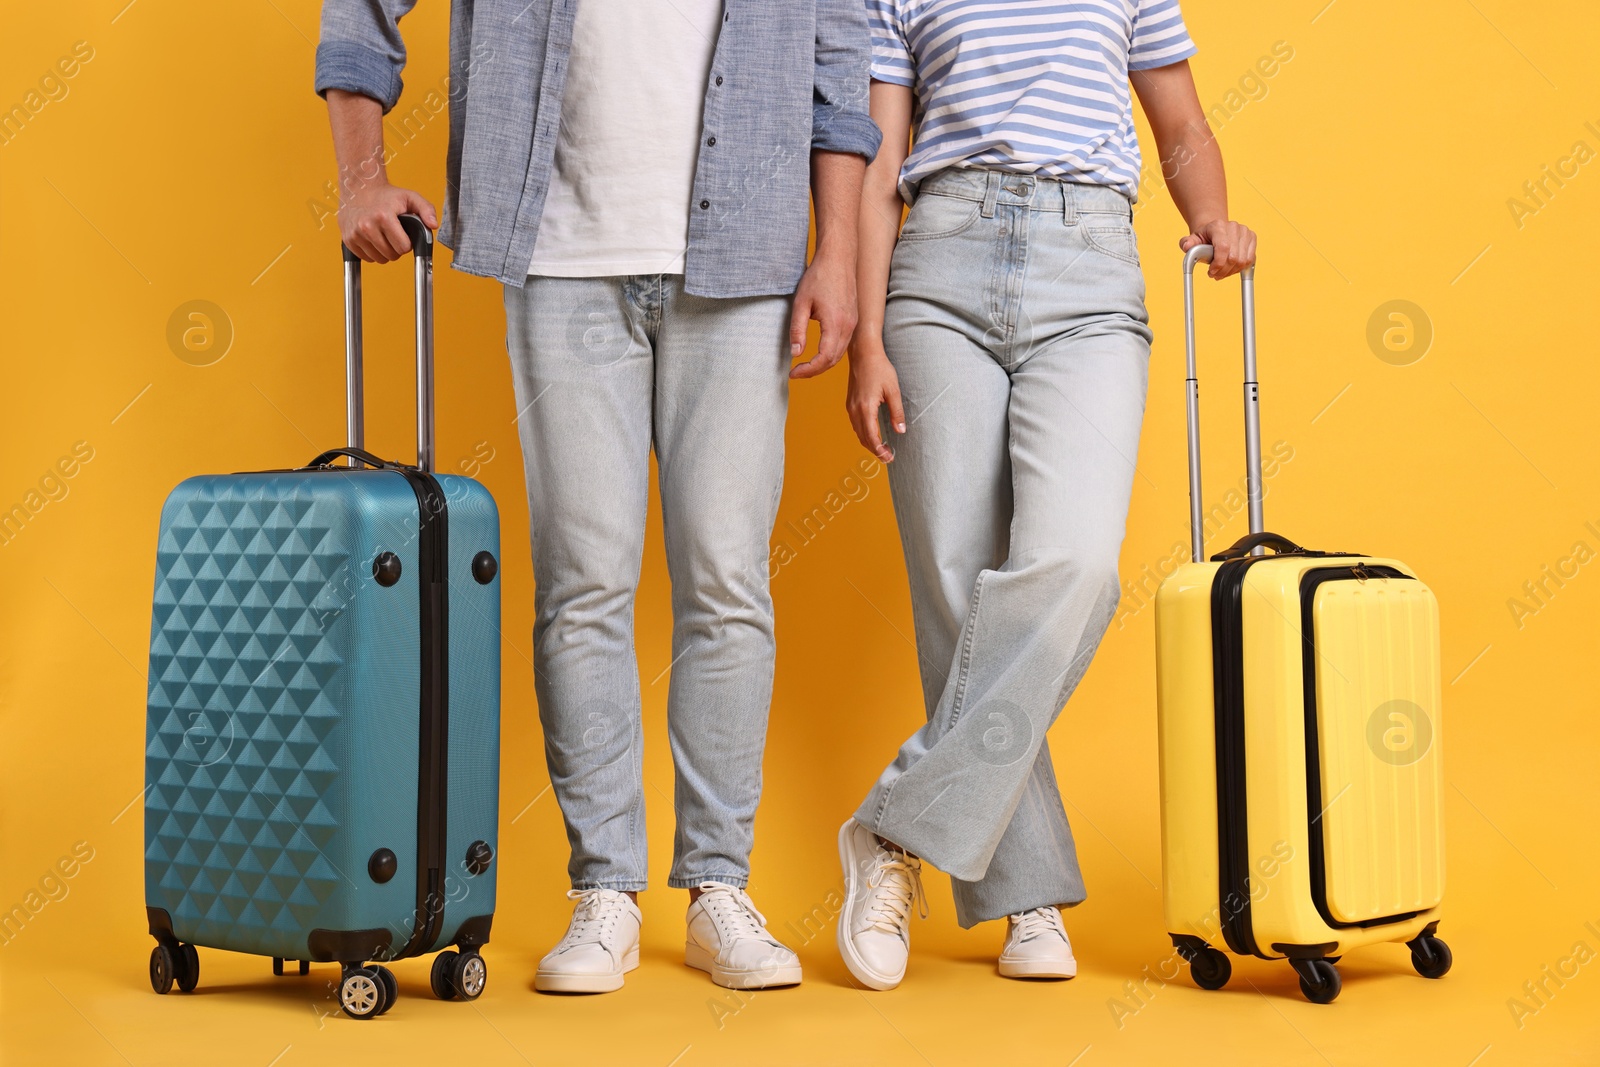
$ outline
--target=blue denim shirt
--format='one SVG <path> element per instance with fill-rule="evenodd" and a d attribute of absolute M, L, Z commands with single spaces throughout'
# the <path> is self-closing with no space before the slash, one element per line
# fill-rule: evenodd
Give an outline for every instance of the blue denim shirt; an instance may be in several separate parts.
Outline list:
<path fill-rule="evenodd" d="M 791 293 L 804 271 L 809 229 L 809 161 L 812 148 L 874 156 L 881 137 L 867 110 L 871 42 L 862 0 L 724 0 L 725 15 L 706 89 L 701 145 L 691 200 L 685 286 L 698 296 L 727 297 Z M 454 250 L 454 267 L 520 287 L 525 281 L 552 169 L 577 0 L 454 0 L 451 11 L 447 184 L 440 240 Z M 341 89 L 372 97 L 388 112 L 400 98 L 406 51 L 397 24 L 417 0 L 324 0 L 315 76 L 315 90 Z"/>

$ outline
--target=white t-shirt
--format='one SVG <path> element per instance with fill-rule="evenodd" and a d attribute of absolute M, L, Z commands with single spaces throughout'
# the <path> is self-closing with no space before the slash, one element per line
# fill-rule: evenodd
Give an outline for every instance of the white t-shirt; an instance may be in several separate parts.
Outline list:
<path fill-rule="evenodd" d="M 553 169 L 529 271 L 534 276 L 587 277 L 684 272 L 691 195 L 700 142 L 706 86 L 723 11 L 723 0 L 581 0 L 576 15 Z"/>

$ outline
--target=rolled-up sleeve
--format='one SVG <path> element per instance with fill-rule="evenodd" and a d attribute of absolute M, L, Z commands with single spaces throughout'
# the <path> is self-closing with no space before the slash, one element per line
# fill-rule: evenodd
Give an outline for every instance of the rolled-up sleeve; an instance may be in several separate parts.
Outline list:
<path fill-rule="evenodd" d="M 868 104 L 871 62 L 871 41 L 864 0 L 817 0 L 812 148 L 860 155 L 871 162 L 881 142 L 881 132 L 870 116 Z"/>
<path fill-rule="evenodd" d="M 344 90 L 376 99 L 387 114 L 399 99 L 403 86 L 401 75 L 406 61 L 406 50 L 398 28 L 399 19 L 412 9 L 417 0 L 324 0 L 321 21 L 321 39 L 316 51 L 315 70 L 315 90 L 321 96 L 331 89 Z"/>

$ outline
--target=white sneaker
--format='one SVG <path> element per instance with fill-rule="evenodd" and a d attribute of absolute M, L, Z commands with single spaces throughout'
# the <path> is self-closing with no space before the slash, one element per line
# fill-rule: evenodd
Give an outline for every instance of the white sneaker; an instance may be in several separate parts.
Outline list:
<path fill-rule="evenodd" d="M 843 824 L 838 838 L 845 883 L 845 898 L 838 922 L 837 935 L 840 952 L 850 972 L 867 987 L 879 990 L 894 989 L 904 977 L 909 951 L 909 919 L 914 902 L 925 919 L 927 907 L 920 880 L 920 859 L 885 845 L 877 836 L 852 817 Z"/>
<path fill-rule="evenodd" d="M 766 929 L 766 921 L 745 891 L 729 884 L 709 881 L 700 884 L 701 895 L 688 907 L 685 961 L 688 966 L 708 972 L 715 984 L 731 989 L 757 989 L 800 984 L 802 967 L 796 954 L 776 940 Z"/>
<path fill-rule="evenodd" d="M 1076 961 L 1058 907 L 1045 906 L 1009 916 L 1007 937 L 998 963 L 1000 976 L 1018 978 L 1073 978 L 1077 971 Z"/>
<path fill-rule="evenodd" d="M 570 925 L 563 939 L 539 962 L 534 988 L 544 992 L 609 992 L 621 988 L 625 974 L 639 966 L 639 942 L 642 917 L 639 909 L 626 893 L 606 888 L 570 890 L 567 897 L 576 901 Z"/>

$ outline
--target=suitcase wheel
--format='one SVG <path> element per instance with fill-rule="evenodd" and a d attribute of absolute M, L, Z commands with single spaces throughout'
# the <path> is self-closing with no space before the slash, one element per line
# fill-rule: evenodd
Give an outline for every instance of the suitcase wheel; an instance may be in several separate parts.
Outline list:
<path fill-rule="evenodd" d="M 439 953 L 435 958 L 430 973 L 430 984 L 436 996 L 442 1000 L 462 999 L 469 1001 L 477 999 L 486 987 L 487 971 L 486 965 L 480 954 L 474 950 L 459 952 L 450 950 Z"/>
<path fill-rule="evenodd" d="M 392 974 L 385 979 L 386 968 L 351 965 L 346 964 L 338 991 L 341 1007 L 347 1015 L 357 1019 L 370 1019 L 382 1014 L 392 1005 L 391 989 L 395 988 Z"/>
<path fill-rule="evenodd" d="M 434 959 L 430 972 L 430 985 L 436 997 L 442 1000 L 453 1000 L 456 994 L 449 982 L 449 973 L 454 960 L 459 955 L 454 950 L 440 952 Z"/>
<path fill-rule="evenodd" d="M 199 973 L 199 964 L 197 951 L 193 945 L 158 943 L 152 951 L 149 963 L 149 975 L 153 991 L 163 995 L 169 993 L 175 984 L 183 992 L 191 992 L 197 987 Z"/>
<path fill-rule="evenodd" d="M 1231 977 L 1231 962 L 1225 953 L 1214 948 L 1208 947 L 1194 953 L 1190 960 L 1190 974 L 1196 985 L 1203 989 L 1214 990 L 1223 988 Z"/>
<path fill-rule="evenodd" d="M 155 992 L 162 995 L 169 993 L 173 985 L 175 972 L 177 968 L 176 955 L 167 945 L 158 943 L 152 951 L 149 963 L 149 974 L 152 987 Z"/>
<path fill-rule="evenodd" d="M 198 984 L 199 972 L 199 962 L 196 948 L 191 944 L 184 943 L 179 946 L 178 956 L 179 970 L 176 976 L 176 983 L 182 992 L 192 992 Z"/>
<path fill-rule="evenodd" d="M 376 973 L 385 991 L 384 1003 L 377 1013 L 381 1015 L 387 1012 L 393 1005 L 398 998 L 398 986 L 394 975 L 388 968 L 380 965 L 372 965 L 369 969 Z"/>
<path fill-rule="evenodd" d="M 1431 979 L 1441 978 L 1450 970 L 1453 960 L 1451 951 L 1444 941 L 1430 934 L 1424 934 L 1409 942 L 1413 966 L 1421 976 Z"/>
<path fill-rule="evenodd" d="M 279 957 L 273 957 L 273 974 L 280 977 L 285 975 L 284 964 L 286 959 Z M 303 960 L 298 961 L 298 976 L 304 976 L 309 974 L 309 961 Z"/>
<path fill-rule="evenodd" d="M 487 973 L 486 965 L 480 954 L 475 951 L 459 954 L 452 967 L 450 977 L 451 984 L 460 998 L 470 1001 L 478 998 L 486 987 Z"/>
<path fill-rule="evenodd" d="M 1294 959 L 1290 961 L 1299 976 L 1301 989 L 1307 999 L 1314 1003 L 1323 1004 L 1329 1003 L 1337 997 L 1341 988 L 1341 980 L 1336 965 L 1328 958 L 1312 959 Z"/>

